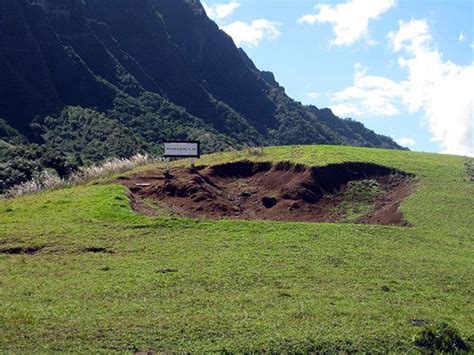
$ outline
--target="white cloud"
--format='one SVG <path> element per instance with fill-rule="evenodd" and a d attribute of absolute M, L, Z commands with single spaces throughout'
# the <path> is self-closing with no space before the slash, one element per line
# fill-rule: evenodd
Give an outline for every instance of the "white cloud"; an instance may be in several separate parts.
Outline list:
<path fill-rule="evenodd" d="M 226 24 L 225 19 L 231 15 L 242 4 L 238 1 L 233 0 L 227 3 L 219 3 L 211 6 L 204 2 L 202 4 L 208 16 L 219 24 L 219 27 L 232 37 L 237 46 L 246 45 L 254 47 L 260 44 L 260 42 L 266 39 L 273 40 L 280 36 L 280 30 L 279 32 L 280 23 L 271 21 L 266 19 L 256 19 L 249 23 L 238 21 Z"/>
<path fill-rule="evenodd" d="M 398 52 L 403 49 L 406 49 L 408 51 L 414 52 L 425 46 L 427 42 L 431 41 L 431 36 L 429 32 L 429 26 L 425 20 L 412 20 L 406 23 L 402 21 L 399 21 L 399 28 L 397 32 L 390 32 L 387 36 L 394 50 Z"/>
<path fill-rule="evenodd" d="M 214 20 L 221 20 L 229 16 L 241 5 L 239 2 L 235 1 L 230 1 L 229 3 L 225 3 L 212 5 L 209 5 L 204 2 L 202 4 L 205 10 L 208 17 Z"/>
<path fill-rule="evenodd" d="M 360 110 L 356 105 L 349 103 L 345 103 L 343 104 L 339 104 L 331 105 L 330 107 L 334 114 L 338 116 L 344 117 L 353 116 L 357 116 L 361 115 L 361 111 Z"/>
<path fill-rule="evenodd" d="M 370 46 L 375 46 L 379 44 L 379 42 L 375 40 L 368 38 L 367 43 Z"/>
<path fill-rule="evenodd" d="M 432 38 L 426 20 L 412 20 L 406 23 L 400 22 L 398 32 L 389 34 L 395 50 L 400 51 L 405 55 L 399 58 L 400 65 L 408 71 L 408 80 L 399 83 L 405 89 L 404 102 L 412 112 L 423 111 L 426 117 L 432 140 L 441 144 L 443 152 L 466 155 L 474 155 L 474 140 L 473 136 L 474 112 L 474 102 L 473 98 L 474 86 L 474 63 L 467 66 L 460 66 L 448 60 L 444 60 L 441 52 L 431 44 Z"/>
<path fill-rule="evenodd" d="M 399 114 L 398 103 L 403 92 L 398 83 L 384 77 L 367 75 L 367 69 L 358 63 L 355 66 L 355 72 L 353 80 L 353 86 L 347 88 L 332 95 L 331 100 L 337 104 L 332 107 L 342 104 L 344 108 L 351 101 L 357 102 L 352 111 L 346 113 L 358 116 L 369 113 L 373 115 L 384 116 L 391 116 Z"/>
<path fill-rule="evenodd" d="M 307 96 L 313 99 L 319 98 L 320 96 L 321 95 L 317 92 L 310 92 L 306 95 L 309 95 Z"/>
<path fill-rule="evenodd" d="M 402 137 L 395 140 L 399 145 L 403 146 L 410 147 L 414 146 L 416 143 L 417 142 L 413 139 L 408 137 Z"/>
<path fill-rule="evenodd" d="M 402 108 L 412 112 L 423 112 L 433 141 L 439 143 L 444 153 L 474 156 L 474 101 L 473 97 L 474 89 L 474 63 L 466 66 L 458 65 L 448 60 L 444 60 L 442 53 L 432 44 L 432 39 L 429 27 L 425 20 L 412 20 L 408 22 L 400 22 L 398 31 L 390 33 L 388 37 L 393 50 L 400 54 L 398 62 L 401 67 L 407 71 L 407 80 L 396 82 L 383 77 L 367 75 L 367 71 L 363 69 L 360 65 L 356 65 L 353 85 L 333 95 L 332 100 L 339 105 L 353 106 L 353 111 L 362 114 L 388 115 L 397 114 Z"/>
<path fill-rule="evenodd" d="M 462 32 L 460 32 L 458 39 L 459 42 L 464 42 L 465 38 L 464 33 Z"/>
<path fill-rule="evenodd" d="M 312 25 L 316 23 L 329 23 L 333 24 L 333 30 L 335 37 L 330 43 L 336 46 L 349 45 L 364 37 L 368 39 L 370 45 L 376 43 L 368 38 L 368 33 L 369 21 L 377 19 L 382 14 L 387 11 L 395 5 L 395 0 L 351 0 L 347 2 L 335 5 L 319 4 L 315 6 L 316 14 L 309 14 L 302 16 L 299 20 L 300 23 L 307 23 Z"/>
<path fill-rule="evenodd" d="M 270 21 L 266 19 L 258 19 L 253 21 L 249 24 L 241 21 L 237 21 L 222 27 L 225 32 L 232 37 L 237 46 L 244 44 L 254 47 L 258 45 L 263 39 L 274 40 L 280 36 L 280 32 L 279 30 L 280 24 L 277 22 Z"/>

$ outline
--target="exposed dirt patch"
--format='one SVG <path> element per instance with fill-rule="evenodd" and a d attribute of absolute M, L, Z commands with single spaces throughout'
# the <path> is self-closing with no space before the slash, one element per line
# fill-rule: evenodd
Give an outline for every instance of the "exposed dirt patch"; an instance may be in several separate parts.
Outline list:
<path fill-rule="evenodd" d="M 207 167 L 201 167 L 192 171 L 188 169 L 173 169 L 172 176 L 165 177 L 162 172 L 139 175 L 117 181 L 130 189 L 130 196 L 133 208 L 138 212 L 150 215 L 159 213 L 155 207 L 146 201 L 154 201 L 174 215 L 191 217 L 276 220 L 291 221 L 349 222 L 395 225 L 407 225 L 399 210 L 400 203 L 412 192 L 412 176 L 401 171 L 369 163 L 353 163 L 335 164 L 322 167 L 312 167 L 286 162 L 276 163 L 241 161 Z M 352 209 L 357 210 L 356 214 L 352 213 Z M 349 215 L 356 219 L 349 220 Z M 352 184 L 356 181 L 361 184 Z"/>
<path fill-rule="evenodd" d="M 113 252 L 103 247 L 87 247 L 83 249 L 85 251 L 83 252 L 96 253 L 113 253 Z"/>
<path fill-rule="evenodd" d="M 24 247 L 18 247 L 0 248 L 0 254 L 22 255 L 33 255 L 40 251 L 40 250 L 44 248 L 44 246 L 28 246 Z"/>
<path fill-rule="evenodd" d="M 167 268 L 163 269 L 159 269 L 155 272 L 160 273 L 166 274 L 169 273 L 174 273 L 178 272 L 178 270 L 173 268 Z"/>
<path fill-rule="evenodd" d="M 390 224 L 408 226 L 408 222 L 404 220 L 402 213 L 398 210 L 404 199 L 410 195 L 413 190 L 413 181 L 410 179 L 394 179 L 390 176 L 382 179 L 385 189 L 385 193 L 380 196 L 376 201 L 375 209 L 364 218 L 363 222 L 370 224 L 381 224 L 388 225 Z"/>

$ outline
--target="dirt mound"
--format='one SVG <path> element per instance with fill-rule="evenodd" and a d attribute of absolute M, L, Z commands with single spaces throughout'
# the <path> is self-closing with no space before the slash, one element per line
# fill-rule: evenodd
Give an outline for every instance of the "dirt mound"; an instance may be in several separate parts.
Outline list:
<path fill-rule="evenodd" d="M 412 176 L 401 171 L 369 163 L 354 163 L 334 164 L 321 167 L 313 167 L 287 162 L 276 163 L 240 161 L 207 167 L 201 167 L 192 171 L 188 169 L 174 169 L 171 176 L 164 176 L 163 172 L 152 174 L 138 175 L 128 179 L 117 180 L 130 189 L 132 204 L 137 211 L 151 215 L 167 213 L 173 215 L 193 217 L 278 220 L 291 221 L 319 221 L 406 225 L 398 208 L 403 199 L 411 193 Z"/>

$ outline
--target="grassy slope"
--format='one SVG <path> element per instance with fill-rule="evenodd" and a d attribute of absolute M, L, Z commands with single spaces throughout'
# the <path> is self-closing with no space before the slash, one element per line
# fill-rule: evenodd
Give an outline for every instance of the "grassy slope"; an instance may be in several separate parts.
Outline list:
<path fill-rule="evenodd" d="M 314 165 L 346 161 L 369 161 L 416 173 L 419 179 L 418 190 L 401 206 L 405 216 L 416 227 L 408 228 L 364 225 L 222 221 L 215 222 L 165 218 L 149 218 L 131 213 L 124 188 L 111 185 L 94 185 L 57 191 L 0 203 L 0 248 L 16 246 L 46 246 L 36 255 L 0 255 L 0 349 L 13 351 L 50 350 L 92 351 L 157 350 L 306 350 L 310 349 L 409 350 L 412 346 L 410 341 L 416 330 L 410 320 L 446 321 L 458 328 L 465 338 L 474 339 L 473 298 L 474 184 L 467 182 L 462 157 L 358 148 L 317 146 L 265 148 L 264 155 L 250 158 L 262 160 L 287 160 Z M 244 153 L 236 152 L 203 157 L 204 164 L 250 157 Z M 106 247 L 114 253 L 87 253 L 82 250 L 90 246 Z M 170 268 L 177 272 L 159 272 Z"/>

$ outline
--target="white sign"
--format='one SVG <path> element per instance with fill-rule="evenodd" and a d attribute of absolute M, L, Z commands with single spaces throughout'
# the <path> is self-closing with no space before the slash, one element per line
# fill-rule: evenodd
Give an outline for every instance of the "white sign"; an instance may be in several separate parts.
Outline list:
<path fill-rule="evenodd" d="M 200 158 L 200 143 L 196 141 L 179 142 L 164 142 L 164 157 L 167 158 L 175 157 L 190 158 Z"/>

